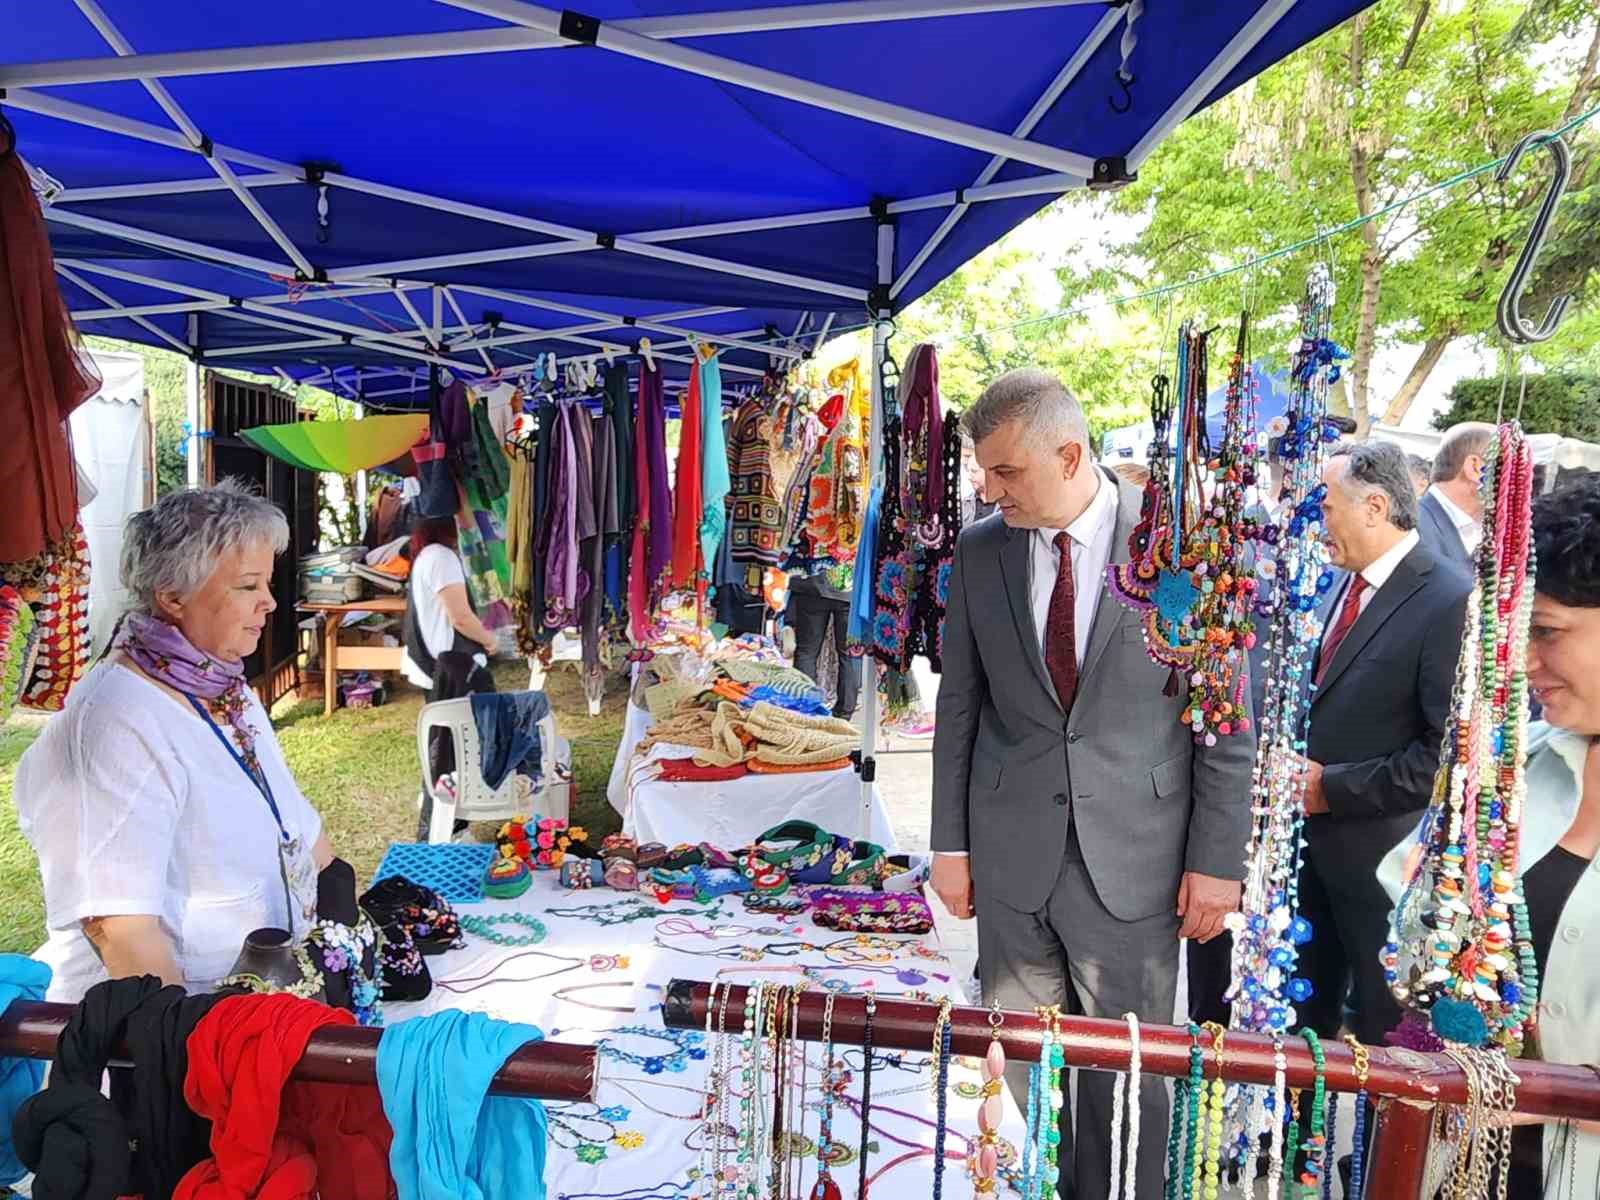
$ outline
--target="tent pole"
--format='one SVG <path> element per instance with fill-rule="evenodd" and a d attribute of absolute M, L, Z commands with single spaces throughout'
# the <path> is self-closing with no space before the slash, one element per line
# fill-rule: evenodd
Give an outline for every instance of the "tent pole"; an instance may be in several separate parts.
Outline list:
<path fill-rule="evenodd" d="M 1122 9 L 1113 7 L 1108 10 L 1094 29 L 1064 65 L 1053 81 L 1013 131 L 1015 136 L 1028 137 L 1123 19 Z M 957 203 L 895 281 L 891 290 L 891 297 L 898 296 L 961 220 L 970 206 L 964 200 Z M 1008 159 L 996 154 L 975 181 L 974 188 L 989 184 Z"/>
<path fill-rule="evenodd" d="M 892 310 L 888 297 L 888 289 L 893 278 L 896 228 L 892 218 L 886 215 L 877 222 L 877 304 L 872 310 L 872 339 L 867 487 L 869 491 L 878 481 L 883 468 L 883 425 L 885 403 L 883 368 L 887 355 Z M 862 654 L 861 753 L 861 841 L 871 841 L 876 772 L 875 750 L 878 727 L 877 663 L 869 651 Z M 873 587 L 872 579 L 855 578 L 852 587 Z"/>
<path fill-rule="evenodd" d="M 564 40 L 535 30 L 497 28 L 484 30 L 344 39 L 133 55 L 124 59 L 95 57 L 7 65 L 0 69 L 0 86 L 44 87 L 94 82 L 218 74 L 550 49 L 568 45 Z M 799 4 L 757 9 L 677 14 L 618 22 L 618 26 L 652 38 L 686 38 L 822 27 L 1099 3 L 1101 0 L 856 0 L 848 3 Z"/>
<path fill-rule="evenodd" d="M 1094 171 L 1094 158 L 830 86 L 629 31 L 601 21 L 591 43 L 601 49 L 922 136 L 1090 178 Z M 563 31 L 563 13 L 521 0 L 437 0 L 447 5 L 558 35 Z"/>
<path fill-rule="evenodd" d="M 192 300 L 171 303 L 75 310 L 70 315 L 77 322 L 144 316 L 165 315 L 214 310 L 230 306 L 227 301 L 207 301 Z"/>
<path fill-rule="evenodd" d="M 296 268 L 287 264 L 275 262 L 96 218 L 50 206 L 43 213 L 45 220 L 72 226 L 126 241 L 144 244 L 180 255 L 236 266 L 264 275 L 294 276 Z"/>
<path fill-rule="evenodd" d="M 186 318 L 187 359 L 185 368 L 186 423 L 190 435 L 185 439 L 186 481 L 188 488 L 196 488 L 202 485 L 204 472 L 201 461 L 201 450 L 203 429 L 199 356 L 200 349 L 199 314 L 191 314 Z"/>
<path fill-rule="evenodd" d="M 1206 69 L 1194 79 L 1177 100 L 1126 156 L 1127 169 L 1134 172 L 1170 132 L 1190 116 L 1238 64 L 1280 21 L 1295 6 L 1296 0 L 1267 0 L 1250 20 L 1230 41 Z"/>
<path fill-rule="evenodd" d="M 168 195 L 191 194 L 227 190 L 229 185 L 219 178 L 191 179 L 96 187 L 68 188 L 55 197 L 54 204 L 89 203 L 107 200 Z M 269 173 L 235 177 L 241 185 L 250 189 L 300 183 L 301 178 Z"/>
<path fill-rule="evenodd" d="M 285 351 L 324 348 L 341 344 L 343 339 L 336 336 L 325 336 L 295 341 L 289 341 L 246 346 L 220 348 L 202 352 L 201 357 L 206 360 L 245 356 Z"/>
<path fill-rule="evenodd" d="M 56 261 L 55 268 L 58 273 L 111 308 L 119 311 L 123 308 L 113 297 L 87 280 L 62 261 Z M 128 318 L 180 353 L 188 353 L 189 348 L 181 341 L 141 315 L 129 315 Z"/>

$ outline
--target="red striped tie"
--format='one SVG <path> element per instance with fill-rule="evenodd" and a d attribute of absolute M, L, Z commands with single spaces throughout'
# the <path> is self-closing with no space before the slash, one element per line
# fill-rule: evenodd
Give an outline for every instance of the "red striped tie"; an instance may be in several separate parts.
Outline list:
<path fill-rule="evenodd" d="M 1045 664 L 1063 711 L 1070 712 L 1075 696 L 1078 672 L 1075 642 L 1075 595 L 1070 536 L 1064 531 L 1056 534 L 1054 543 L 1059 552 L 1058 574 L 1049 605 L 1045 633 Z"/>
<path fill-rule="evenodd" d="M 1314 681 L 1319 687 L 1337 651 L 1360 615 L 1360 598 L 1368 585 L 1362 575 L 1356 574 L 1352 578 L 1336 620 L 1322 647 L 1320 659 Z"/>

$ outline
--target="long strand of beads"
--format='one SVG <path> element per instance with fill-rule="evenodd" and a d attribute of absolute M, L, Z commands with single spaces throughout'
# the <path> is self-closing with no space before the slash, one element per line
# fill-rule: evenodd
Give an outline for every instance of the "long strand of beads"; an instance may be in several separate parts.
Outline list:
<path fill-rule="evenodd" d="M 1204 1054 L 1200 1028 L 1191 1021 L 1187 1027 L 1191 1036 L 1189 1085 L 1186 1092 L 1188 1114 L 1186 1148 L 1182 1181 L 1182 1200 L 1192 1200 L 1201 1187 L 1208 1109 L 1206 1105 L 1207 1089 L 1203 1074 Z"/>
<path fill-rule="evenodd" d="M 1022 1200 L 1037 1200 L 1041 1160 L 1040 1132 L 1042 1120 L 1041 1115 L 1044 1106 L 1043 1089 L 1043 1064 L 1048 1055 L 1048 1034 L 1041 1042 L 1040 1061 L 1030 1065 L 1027 1101 L 1027 1115 L 1026 1132 L 1021 1151 Z"/>
<path fill-rule="evenodd" d="M 868 1200 L 868 1161 L 869 1117 L 871 1110 L 871 1088 L 873 1068 L 873 1026 L 876 1009 L 876 999 L 869 993 L 865 1001 L 865 1015 L 863 1027 L 863 1080 L 862 1084 L 860 1145 L 858 1158 L 859 1174 L 857 1200 Z"/>
<path fill-rule="evenodd" d="M 1062 1080 L 1064 1057 L 1060 1027 L 1060 1014 L 1057 1006 L 1051 1006 L 1045 1011 L 1050 1027 L 1049 1064 L 1044 1076 L 1048 1090 L 1048 1106 L 1043 1137 L 1044 1151 L 1043 1184 L 1046 1195 L 1055 1195 L 1059 1178 L 1060 1118 L 1064 1103 Z"/>
<path fill-rule="evenodd" d="M 1362 1200 L 1364 1191 L 1366 1156 L 1367 1084 L 1370 1058 L 1368 1049 L 1352 1035 L 1346 1034 L 1344 1039 L 1352 1051 L 1358 1087 L 1355 1097 L 1355 1112 L 1352 1137 L 1353 1149 L 1350 1183 L 1345 1200 Z"/>
<path fill-rule="evenodd" d="M 942 1002 L 936 1027 L 939 1031 L 937 1066 L 934 1074 L 936 1083 L 936 1123 L 933 1149 L 934 1165 L 932 1200 L 942 1200 L 942 1187 L 945 1157 L 944 1152 L 947 1129 L 947 1112 L 948 1080 L 952 1034 L 950 1017 L 951 1005 L 947 999 Z"/>
<path fill-rule="evenodd" d="M 1325 1147 L 1335 1147 L 1338 1143 L 1337 1115 L 1339 1110 L 1339 1097 L 1335 1094 L 1329 1098 L 1326 1107 Z M 1327 1162 L 1325 1157 L 1321 1183 L 1321 1200 L 1335 1200 L 1333 1188 L 1334 1171 L 1326 1169 Z"/>
<path fill-rule="evenodd" d="M 710 1047 L 710 1057 L 707 1072 L 709 1093 L 714 1097 L 723 1090 L 718 1074 L 719 1058 L 722 1046 L 721 1039 L 713 1039 L 713 1029 L 719 981 L 712 981 L 708 990 L 706 1011 L 705 1036 Z M 713 1200 L 720 1189 L 720 1174 L 715 1168 L 713 1144 L 709 1138 L 703 1141 L 699 1152 L 695 1194 L 698 1200 Z"/>
<path fill-rule="evenodd" d="M 1005 1065 L 1004 1049 L 1000 1039 L 1000 1029 L 1003 1021 L 998 998 L 994 998 L 990 1013 L 991 1041 L 982 1066 L 982 1085 L 977 1120 L 979 1130 L 978 1149 L 973 1166 L 974 1191 L 977 1196 L 989 1196 L 995 1192 L 997 1172 L 999 1168 L 998 1131 L 1003 1112 L 1001 1095 Z"/>
<path fill-rule="evenodd" d="M 1306 1156 L 1300 1180 L 1302 1200 L 1315 1200 L 1321 1190 L 1322 1176 L 1326 1167 L 1326 1138 L 1325 1119 L 1326 1105 L 1325 1060 L 1320 1040 L 1314 1030 L 1307 1028 L 1300 1031 L 1311 1052 L 1315 1071 L 1309 1117 L 1309 1129 L 1301 1144 Z"/>
<path fill-rule="evenodd" d="M 1128 1120 L 1128 1135 L 1125 1164 L 1124 1194 L 1127 1200 L 1135 1200 L 1141 1108 L 1140 1104 L 1142 1067 L 1139 1024 L 1137 1016 L 1130 1012 L 1124 1016 L 1129 1028 L 1131 1048 L 1127 1088 Z"/>
<path fill-rule="evenodd" d="M 832 1146 L 834 1044 L 832 1038 L 832 1024 L 835 994 L 831 992 L 825 998 L 822 1034 L 824 1046 L 824 1065 L 821 1083 L 823 1096 L 823 1103 L 817 1147 L 817 1179 L 812 1191 L 813 1200 L 839 1200 L 840 1195 L 838 1187 L 831 1177 L 829 1158 Z"/>
<path fill-rule="evenodd" d="M 491 914 L 487 916 L 461 916 L 460 921 L 461 929 L 494 944 L 505 946 L 530 946 L 545 941 L 547 930 L 543 923 L 529 914 L 517 912 Z M 527 930 L 526 934 L 514 934 L 499 932 L 498 926 L 520 926 Z"/>
<path fill-rule="evenodd" d="M 1127 1078 L 1119 1072 L 1113 1081 L 1112 1109 L 1110 1133 L 1109 1200 L 1121 1200 L 1122 1180 L 1122 1164 Z"/>
<path fill-rule="evenodd" d="M 1268 1112 L 1268 1123 L 1271 1133 L 1268 1157 L 1268 1171 L 1265 1195 L 1271 1200 L 1276 1200 L 1280 1193 L 1283 1171 L 1283 1147 L 1285 1139 L 1285 1090 L 1287 1062 L 1280 1033 L 1273 1035 L 1274 1061 L 1274 1080 L 1272 1097 Z M 1247 1187 L 1253 1182 L 1253 1175 L 1244 1180 Z"/>
<path fill-rule="evenodd" d="M 1223 1047 L 1225 1032 L 1222 1027 L 1208 1022 L 1204 1029 L 1212 1034 L 1217 1072 L 1210 1082 L 1206 1103 L 1209 1110 L 1204 1148 L 1203 1185 L 1204 1200 L 1217 1200 L 1220 1192 L 1220 1178 L 1223 1132 L 1225 1120 L 1225 1099 L 1226 1085 L 1223 1075 Z"/>
<path fill-rule="evenodd" d="M 1190 1089 L 1189 1078 L 1185 1076 L 1175 1079 L 1174 1086 L 1172 1110 L 1167 1149 L 1167 1168 L 1164 1191 L 1164 1200 L 1177 1200 L 1180 1188 L 1180 1181 L 1183 1176 L 1183 1150 L 1187 1136 L 1188 1094 Z"/>

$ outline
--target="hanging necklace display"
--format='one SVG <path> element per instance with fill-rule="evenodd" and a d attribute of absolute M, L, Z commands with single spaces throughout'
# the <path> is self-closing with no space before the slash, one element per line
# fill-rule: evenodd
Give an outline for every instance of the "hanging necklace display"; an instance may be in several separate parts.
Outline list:
<path fill-rule="evenodd" d="M 934 1046 L 936 1065 L 934 1075 L 935 1100 L 937 1119 L 934 1137 L 934 1157 L 932 1194 L 933 1200 L 941 1200 L 944 1168 L 944 1150 L 947 1126 L 946 1107 L 952 1032 L 950 1019 L 952 1006 L 947 998 L 941 1001 L 934 1029 Z"/>
<path fill-rule="evenodd" d="M 1502 424 L 1487 447 L 1482 485 L 1483 527 L 1443 757 L 1406 873 L 1407 879 L 1383 956 L 1384 972 L 1396 998 L 1409 1008 L 1408 1023 L 1424 1022 L 1443 1042 L 1474 1047 L 1494 1044 L 1517 1056 L 1533 1031 L 1539 979 L 1519 874 L 1520 829 L 1526 794 L 1524 767 L 1529 704 L 1526 659 L 1535 567 L 1531 539 L 1532 451 L 1518 423 Z"/>
<path fill-rule="evenodd" d="M 991 1041 L 981 1068 L 983 1081 L 977 1117 L 979 1143 L 974 1165 L 974 1193 L 979 1196 L 994 1195 L 999 1167 L 998 1130 L 1003 1111 L 1001 1096 L 1006 1058 L 999 1034 L 1003 1019 L 997 996 L 993 1001 L 989 1017 Z"/>
<path fill-rule="evenodd" d="M 1222 441 L 1213 449 L 1206 427 L 1209 331 L 1197 331 L 1186 321 L 1179 330 L 1176 400 L 1169 395 L 1167 377 L 1159 373 L 1153 380 L 1151 414 L 1154 433 L 1140 519 L 1129 539 L 1129 562 L 1108 567 L 1107 576 L 1112 593 L 1129 609 L 1142 613 L 1147 653 L 1155 663 L 1172 671 L 1166 694 L 1173 696 L 1186 689 L 1189 702 L 1181 714 L 1198 742 L 1214 745 L 1217 738 L 1247 731 L 1250 726 L 1242 659 L 1254 636 L 1251 614 L 1256 582 L 1245 566 L 1245 551 L 1259 529 L 1245 502 L 1256 481 L 1259 455 L 1255 430 L 1255 398 L 1248 358 L 1248 316 L 1242 318 L 1230 373 Z"/>
<path fill-rule="evenodd" d="M 1296 1004 L 1310 997 L 1310 985 L 1294 973 L 1299 947 L 1311 938 L 1310 924 L 1298 916 L 1297 883 L 1300 863 L 1303 785 L 1298 764 L 1305 750 L 1305 726 L 1309 711 L 1309 674 L 1320 627 L 1315 610 L 1333 581 L 1321 535 L 1325 489 L 1321 479 L 1324 445 L 1338 436 L 1327 422 L 1327 395 L 1346 353 L 1328 338 L 1335 289 L 1325 264 L 1312 267 L 1301 308 L 1301 341 L 1291 369 L 1290 396 L 1285 416 L 1269 428 L 1285 471 L 1284 498 L 1274 523 L 1257 542 L 1258 613 L 1271 618 L 1262 670 L 1267 680 L 1258 730 L 1259 746 L 1252 778 L 1253 814 L 1241 911 L 1228 919 L 1235 938 L 1230 992 L 1234 1028 L 1276 1034 L 1294 1027 Z"/>
<path fill-rule="evenodd" d="M 834 1091 L 834 1048 L 832 1038 L 832 1024 L 835 996 L 830 992 L 825 1000 L 822 1033 L 824 1052 L 824 1065 L 821 1084 L 823 1104 L 816 1150 L 817 1156 L 817 1177 L 811 1193 L 812 1200 L 840 1200 L 840 1190 L 831 1177 L 829 1156 L 833 1146 L 832 1131 Z"/>
<path fill-rule="evenodd" d="M 1130 1012 L 1123 1016 L 1128 1026 L 1131 1047 L 1129 1068 L 1126 1075 L 1118 1074 L 1114 1082 L 1111 1130 L 1111 1156 L 1109 1200 L 1136 1200 L 1136 1172 L 1140 1126 L 1140 1096 L 1142 1065 L 1139 1022 L 1136 1015 Z M 1125 1174 L 1120 1168 L 1123 1157 L 1125 1128 L 1126 1132 Z"/>
<path fill-rule="evenodd" d="M 1326 1123 L 1327 1112 L 1324 1053 L 1317 1034 L 1309 1027 L 1300 1031 L 1312 1055 L 1314 1064 L 1314 1077 L 1307 1134 L 1299 1145 L 1304 1152 L 1304 1165 L 1300 1176 L 1298 1196 L 1303 1200 L 1315 1200 L 1323 1190 L 1327 1161 L 1326 1151 L 1328 1142 Z"/>
<path fill-rule="evenodd" d="M 863 1055 L 862 1090 L 860 1106 L 861 1121 L 858 1156 L 859 1175 L 857 1196 L 858 1200 L 868 1200 L 868 1162 L 871 1107 L 871 1088 L 874 1062 L 873 1049 L 873 1028 L 876 1009 L 876 999 L 869 994 L 865 1001 L 862 1050 Z"/>
<path fill-rule="evenodd" d="M 1370 1056 L 1368 1049 L 1352 1035 L 1346 1034 L 1343 1039 L 1352 1051 L 1357 1083 L 1357 1091 L 1354 1098 L 1355 1108 L 1352 1143 L 1353 1149 L 1350 1180 L 1345 1192 L 1347 1200 L 1362 1200 L 1364 1190 L 1365 1162 L 1366 1154 L 1367 1090 Z"/>
<path fill-rule="evenodd" d="M 1168 1167 L 1164 1192 L 1165 1200 L 1176 1200 L 1181 1191 L 1184 1200 L 1192 1200 L 1193 1182 L 1193 1140 L 1199 1117 L 1199 1100 L 1203 1082 L 1203 1049 L 1199 1039 L 1200 1029 L 1191 1022 L 1188 1028 L 1191 1040 L 1188 1077 L 1179 1077 L 1174 1084 L 1172 1116 L 1167 1153 Z"/>

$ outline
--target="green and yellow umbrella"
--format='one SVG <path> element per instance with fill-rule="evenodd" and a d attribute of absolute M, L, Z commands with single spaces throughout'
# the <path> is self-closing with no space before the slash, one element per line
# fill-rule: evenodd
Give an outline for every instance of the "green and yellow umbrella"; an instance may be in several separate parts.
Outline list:
<path fill-rule="evenodd" d="M 313 421 L 258 426 L 240 431 L 240 436 L 260 450 L 296 468 L 316 472 L 330 472 L 346 475 L 380 466 L 406 454 L 427 432 L 430 423 L 428 413 L 374 416 L 359 420 Z"/>

